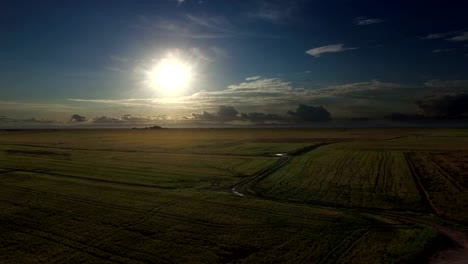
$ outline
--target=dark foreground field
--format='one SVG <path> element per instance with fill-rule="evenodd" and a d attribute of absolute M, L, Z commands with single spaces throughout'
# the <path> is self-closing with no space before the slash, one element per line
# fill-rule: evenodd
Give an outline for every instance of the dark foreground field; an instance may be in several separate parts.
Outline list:
<path fill-rule="evenodd" d="M 406 130 L 396 129 L 354 130 L 229 129 L 175 130 L 170 129 L 153 131 L 133 130 L 71 131 L 0 131 L 0 263 L 305 263 L 461 263 L 468 258 L 468 241 L 464 235 L 468 230 L 468 130 Z"/>

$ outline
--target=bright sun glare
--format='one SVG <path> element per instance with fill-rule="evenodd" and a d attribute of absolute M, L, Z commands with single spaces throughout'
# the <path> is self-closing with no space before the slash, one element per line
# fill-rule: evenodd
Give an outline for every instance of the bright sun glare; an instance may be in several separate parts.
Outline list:
<path fill-rule="evenodd" d="M 176 58 L 171 57 L 163 59 L 151 70 L 147 74 L 147 81 L 150 86 L 158 90 L 162 93 L 168 95 L 175 95 L 183 91 L 189 84 L 191 80 L 192 76 L 192 70 L 189 64 L 182 61 Z"/>

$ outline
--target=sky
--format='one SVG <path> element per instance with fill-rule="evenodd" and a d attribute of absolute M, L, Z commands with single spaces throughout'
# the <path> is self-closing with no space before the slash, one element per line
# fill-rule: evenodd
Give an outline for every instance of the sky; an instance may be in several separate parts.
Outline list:
<path fill-rule="evenodd" d="M 441 105 L 455 107 L 459 114 L 468 114 L 464 104 L 468 90 L 468 1 L 374 1 L 340 0 L 319 1 L 295 0 L 285 1 L 243 0 L 61 1 L 42 1 L 2 0 L 0 6 L 0 124 L 40 123 L 89 124 L 232 122 L 236 123 L 322 121 L 324 111 L 332 119 L 382 118 L 394 113 L 409 115 L 429 115 L 442 112 Z M 169 84 L 162 88 L 155 79 L 165 61 L 178 70 L 163 73 Z M 179 64 L 188 69 L 189 75 L 179 68 Z"/>

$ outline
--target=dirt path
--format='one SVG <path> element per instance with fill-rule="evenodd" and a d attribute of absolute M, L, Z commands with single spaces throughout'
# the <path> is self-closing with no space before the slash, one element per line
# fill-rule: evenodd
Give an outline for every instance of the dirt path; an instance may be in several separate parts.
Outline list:
<path fill-rule="evenodd" d="M 258 172 L 253 176 L 245 179 L 232 186 L 231 192 L 238 196 L 244 197 L 248 194 L 255 194 L 249 187 L 265 178 L 286 164 L 290 160 L 290 156 L 286 153 L 281 155 L 281 158 L 266 168 Z"/>
<path fill-rule="evenodd" d="M 457 247 L 455 247 L 440 251 L 434 254 L 429 261 L 429 264 L 440 264 L 444 263 L 459 264 L 464 264 L 468 263 L 468 238 L 462 233 L 452 229 L 439 225 L 432 224 L 430 226 L 440 233 L 445 235 L 451 239 L 455 243 Z"/>
<path fill-rule="evenodd" d="M 428 264 L 443 264 L 448 263 L 457 264 L 461 263 L 465 264 L 468 263 L 468 237 L 463 233 L 459 231 L 452 228 L 424 220 L 419 219 L 394 213 L 376 213 L 376 214 L 397 220 L 401 221 L 415 224 L 423 226 L 428 227 L 441 234 L 444 235 L 452 241 L 453 245 L 450 247 L 434 253 L 430 258 Z"/>

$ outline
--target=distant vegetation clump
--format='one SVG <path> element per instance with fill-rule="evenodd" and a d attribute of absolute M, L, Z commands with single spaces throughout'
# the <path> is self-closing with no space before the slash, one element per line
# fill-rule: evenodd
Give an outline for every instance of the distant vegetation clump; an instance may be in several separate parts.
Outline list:
<path fill-rule="evenodd" d="M 131 129 L 138 130 L 154 130 L 163 129 L 163 127 L 156 125 L 153 126 L 141 128 L 137 128 L 135 127 Z"/>

